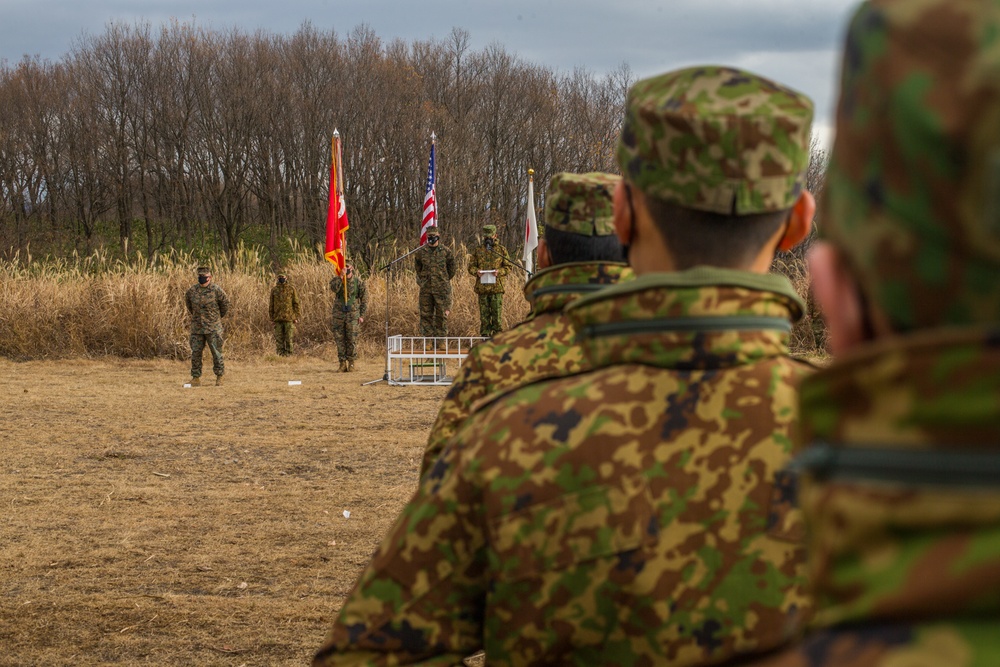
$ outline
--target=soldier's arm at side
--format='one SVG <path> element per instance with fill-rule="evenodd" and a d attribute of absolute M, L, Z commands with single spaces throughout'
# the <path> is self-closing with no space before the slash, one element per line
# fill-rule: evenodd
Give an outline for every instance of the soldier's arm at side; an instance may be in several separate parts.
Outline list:
<path fill-rule="evenodd" d="M 313 664 L 318 667 L 347 664 L 398 664 L 455 665 L 481 648 L 483 613 L 486 592 L 485 533 L 478 487 L 453 465 L 461 452 L 448 450 L 448 461 L 440 461 L 434 471 L 439 475 L 425 478 L 413 499 L 408 503 L 345 602 Z"/>
<path fill-rule="evenodd" d="M 185 294 L 185 302 L 187 310 L 189 315 L 193 315 L 193 306 L 191 296 L 191 290 L 189 289 Z"/>
<path fill-rule="evenodd" d="M 274 289 L 270 292 L 269 303 L 269 317 L 273 323 L 275 320 L 275 293 Z"/>
<path fill-rule="evenodd" d="M 228 297 L 220 286 L 217 290 L 216 298 L 220 317 L 225 317 L 229 309 L 230 305 Z"/>
<path fill-rule="evenodd" d="M 300 316 L 300 306 L 299 301 L 297 296 L 297 292 L 293 287 L 291 291 L 292 296 L 293 316 L 293 320 L 297 322 Z"/>
<path fill-rule="evenodd" d="M 449 248 L 446 257 L 446 270 L 449 280 L 453 279 L 456 273 L 455 266 L 455 261 L 453 252 Z"/>
<path fill-rule="evenodd" d="M 500 245 L 500 250 L 503 261 L 501 261 L 498 271 L 498 277 L 502 278 L 507 276 L 510 271 L 510 259 L 509 254 L 506 248 Z"/>
<path fill-rule="evenodd" d="M 366 283 L 359 278 L 358 281 L 358 307 L 359 317 L 362 318 L 366 315 L 368 303 L 368 295 Z"/>

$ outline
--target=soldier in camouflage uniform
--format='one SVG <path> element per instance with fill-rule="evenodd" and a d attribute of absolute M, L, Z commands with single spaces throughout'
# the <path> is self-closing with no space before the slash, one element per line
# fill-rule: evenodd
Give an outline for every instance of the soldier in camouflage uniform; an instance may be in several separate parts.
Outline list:
<path fill-rule="evenodd" d="M 470 350 L 444 400 L 430 433 L 420 473 L 426 472 L 463 421 L 474 411 L 474 406 L 489 395 L 542 379 L 578 373 L 585 370 L 583 351 L 574 343 L 574 333 L 562 311 L 564 307 L 578 298 L 613 283 L 632 278 L 632 272 L 623 261 L 622 248 L 615 234 L 613 222 L 612 194 L 621 177 L 602 173 L 579 174 L 562 173 L 552 177 L 546 196 L 544 235 L 539 241 L 538 256 L 539 270 L 524 287 L 524 294 L 532 310 L 525 321 Z"/>
<path fill-rule="evenodd" d="M 629 259 L 637 278 L 579 299 L 567 308 L 592 372 L 530 384 L 498 398 L 467 420 L 431 468 L 346 601 L 315 665 L 364 660 L 449 662 L 484 647 L 490 664 L 703 665 L 780 643 L 809 602 L 802 589 L 804 550 L 797 538 L 802 527 L 787 506 L 784 475 L 796 413 L 794 385 L 810 370 L 788 356 L 790 321 L 801 316 L 803 305 L 786 278 L 767 274 L 775 248 L 788 249 L 807 235 L 815 205 L 804 187 L 813 106 L 805 96 L 744 71 L 702 66 L 639 81 L 631 89 L 617 155 L 626 183 L 615 190 L 615 223 L 619 238 L 630 242 Z"/>
<path fill-rule="evenodd" d="M 419 289 L 419 300 L 420 336 L 447 336 L 447 318 L 450 314 L 452 292 L 451 281 L 455 274 L 455 264 L 452 249 L 441 245 L 439 230 L 435 225 L 427 230 L 427 243 L 416 252 L 415 263 L 416 277 Z"/>
<path fill-rule="evenodd" d="M 367 308 L 367 289 L 365 283 L 355 275 L 353 265 L 346 264 L 344 278 L 336 276 L 330 281 L 330 288 L 336 297 L 332 308 L 333 335 L 337 346 L 340 372 L 353 372 L 355 368 L 354 363 L 357 357 L 356 346 L 360 325 L 363 321 Z M 345 298 L 345 281 L 346 283 L 346 301 Z"/>
<path fill-rule="evenodd" d="M 801 432 L 796 467 L 803 471 L 800 499 L 807 518 L 811 582 L 817 606 L 813 632 L 795 648 L 752 664 L 773 667 L 967 667 L 1000 665 L 1000 291 L 1000 3 L 980 0 L 878 0 L 861 5 L 849 27 L 833 146 L 824 195 L 821 236 L 809 256 L 814 291 L 828 322 L 833 364 L 805 382 L 801 390 Z"/>
<path fill-rule="evenodd" d="M 277 354 L 283 356 L 291 355 L 293 350 L 294 325 L 300 316 L 300 308 L 296 290 L 292 285 L 288 284 L 286 274 L 278 274 L 277 283 L 271 290 L 269 305 L 269 315 L 274 327 Z"/>
<path fill-rule="evenodd" d="M 223 354 L 223 328 L 221 320 L 227 314 L 230 304 L 229 300 L 222 288 L 212 282 L 212 271 L 206 267 L 198 267 L 198 284 L 190 287 L 185 296 L 185 304 L 191 318 L 190 335 L 189 341 L 192 353 L 190 385 L 199 387 L 202 370 L 202 362 L 205 345 L 209 347 L 213 360 L 213 370 L 216 377 L 216 385 L 221 387 L 225 370 Z"/>
<path fill-rule="evenodd" d="M 501 330 L 502 301 L 504 290 L 504 278 L 509 274 L 510 260 L 508 252 L 499 242 L 494 224 L 483 225 L 483 239 L 481 245 L 474 249 L 467 264 L 467 272 L 476 279 L 474 290 L 478 297 L 480 316 L 480 336 L 490 337 Z M 484 282 L 484 272 L 491 272 L 495 282 Z"/>

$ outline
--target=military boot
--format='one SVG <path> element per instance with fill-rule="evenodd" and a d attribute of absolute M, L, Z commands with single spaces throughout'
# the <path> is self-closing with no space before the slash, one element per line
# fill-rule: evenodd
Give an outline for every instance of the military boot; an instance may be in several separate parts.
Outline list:
<path fill-rule="evenodd" d="M 353 360 L 349 360 L 347 366 L 347 371 L 350 372 L 354 372 L 355 370 L 355 365 Z"/>
<path fill-rule="evenodd" d="M 216 380 L 215 385 L 218 386 L 223 386 L 224 383 L 222 374 L 216 377 Z"/>
<path fill-rule="evenodd" d="M 347 372 L 348 368 L 348 363 L 346 360 L 342 360 L 341 362 L 340 360 L 339 372 Z"/>
<path fill-rule="evenodd" d="M 195 387 L 200 386 L 200 377 L 192 377 L 189 382 L 189 383 L 191 387 Z"/>

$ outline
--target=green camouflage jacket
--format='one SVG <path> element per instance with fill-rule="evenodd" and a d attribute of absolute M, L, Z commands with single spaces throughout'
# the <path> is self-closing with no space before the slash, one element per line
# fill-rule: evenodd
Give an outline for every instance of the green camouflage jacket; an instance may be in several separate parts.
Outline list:
<path fill-rule="evenodd" d="M 568 320 L 561 312 L 565 306 L 580 297 L 614 283 L 631 279 L 633 274 L 628 265 L 616 263 L 574 263 L 555 266 L 539 272 L 525 285 L 524 294 L 532 309 L 526 321 L 473 347 L 465 359 L 443 402 L 429 436 L 421 468 L 421 475 L 427 470 L 461 424 L 472 413 L 474 404 L 490 395 L 542 379 L 572 374 L 585 370 L 583 352 L 573 341 L 573 332 Z"/>
<path fill-rule="evenodd" d="M 352 311 L 356 310 L 359 317 L 364 317 L 367 310 L 367 289 L 365 283 L 355 275 L 347 283 L 347 305 Z M 335 294 L 335 301 L 333 306 L 334 314 L 343 313 L 344 299 L 344 279 L 336 276 L 330 280 L 330 290 Z"/>
<path fill-rule="evenodd" d="M 223 331 L 221 318 L 225 317 L 230 306 L 229 300 L 222 288 L 212 283 L 205 286 L 198 284 L 194 285 L 186 292 L 185 299 L 186 306 L 191 318 L 190 333 L 195 334 L 203 334 L 216 333 L 221 335 Z"/>
<path fill-rule="evenodd" d="M 504 294 L 504 279 L 510 272 L 510 260 L 508 252 L 501 244 L 495 243 L 493 249 L 489 250 L 483 245 L 476 247 L 471 254 L 467 266 L 467 272 L 475 278 L 474 293 L 479 294 Z M 479 279 L 478 270 L 497 270 L 496 282 L 492 284 L 483 284 Z"/>
<path fill-rule="evenodd" d="M 805 471 L 799 496 L 808 524 L 809 571 L 817 608 L 813 632 L 796 648 L 758 663 L 772 667 L 893 667 L 897 666 L 976 667 L 1000 664 L 1000 331 L 954 330 L 886 340 L 842 359 L 804 382 L 801 391 L 801 440 L 806 445 L 795 461 Z"/>
<path fill-rule="evenodd" d="M 796 419 L 795 385 L 809 369 L 788 357 L 789 319 L 801 317 L 802 304 L 785 278 L 696 268 L 682 273 L 645 276 L 580 299 L 567 309 L 594 371 L 520 387 L 466 421 L 429 471 L 345 603 L 314 664 L 331 665 L 355 662 L 452 664 L 483 647 L 490 665 L 568 664 L 693 665 L 718 662 L 735 653 L 775 645 L 785 639 L 808 602 L 801 589 L 805 551 L 798 539 L 802 527 L 786 500 L 790 491 L 779 473 L 790 455 L 790 431 Z"/>
<path fill-rule="evenodd" d="M 298 320 L 300 315 L 300 307 L 295 287 L 294 289 L 289 283 L 275 285 L 272 289 L 270 296 L 269 314 L 272 321 L 277 322 L 282 321 L 286 322 Z"/>
<path fill-rule="evenodd" d="M 453 253 L 451 249 L 439 243 L 437 248 L 425 244 L 416 254 L 415 261 L 416 279 L 420 290 L 442 295 L 451 293 L 451 280 L 455 275 L 455 266 Z"/>

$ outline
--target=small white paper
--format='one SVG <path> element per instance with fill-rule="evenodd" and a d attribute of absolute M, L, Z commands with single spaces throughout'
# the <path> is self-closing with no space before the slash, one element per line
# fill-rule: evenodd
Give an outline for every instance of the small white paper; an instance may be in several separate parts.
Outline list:
<path fill-rule="evenodd" d="M 189 383 L 187 383 L 182 386 L 185 388 L 191 388 L 191 384 Z"/>
<path fill-rule="evenodd" d="M 496 284 L 497 270 L 479 270 L 480 282 L 483 284 Z"/>
<path fill-rule="evenodd" d="M 350 514 L 351 514 L 349 510 L 344 510 L 343 513 L 344 518 L 350 518 Z"/>
<path fill-rule="evenodd" d="M 301 385 L 303 381 L 298 380 L 292 380 L 288 381 L 288 386 Z"/>

